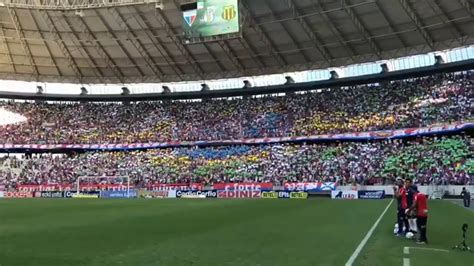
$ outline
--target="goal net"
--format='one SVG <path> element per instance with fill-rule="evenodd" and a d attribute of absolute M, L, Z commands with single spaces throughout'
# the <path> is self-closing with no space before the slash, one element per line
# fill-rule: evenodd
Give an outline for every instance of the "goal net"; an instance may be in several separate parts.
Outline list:
<path fill-rule="evenodd" d="M 81 191 L 102 190 L 119 190 L 126 191 L 127 198 L 130 197 L 130 177 L 125 175 L 123 176 L 78 176 L 76 183 L 76 193 L 79 195 Z"/>

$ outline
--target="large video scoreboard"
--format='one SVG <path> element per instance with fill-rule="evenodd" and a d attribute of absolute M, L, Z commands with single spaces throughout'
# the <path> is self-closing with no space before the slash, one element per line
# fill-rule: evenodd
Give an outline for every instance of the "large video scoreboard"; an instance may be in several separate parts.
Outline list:
<path fill-rule="evenodd" d="M 189 39 L 203 38 L 208 37 L 236 33 L 240 32 L 239 17 L 238 0 L 197 0 L 197 3 L 186 4 L 181 6 L 182 14 L 182 23 L 184 38 Z"/>

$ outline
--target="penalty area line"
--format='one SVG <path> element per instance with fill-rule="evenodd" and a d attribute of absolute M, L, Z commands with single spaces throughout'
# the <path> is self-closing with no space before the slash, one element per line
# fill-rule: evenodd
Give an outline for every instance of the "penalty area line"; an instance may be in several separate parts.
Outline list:
<path fill-rule="evenodd" d="M 410 252 L 410 249 L 414 249 L 431 251 L 438 252 L 449 252 L 449 250 L 441 249 L 430 248 L 420 247 L 412 247 L 406 246 L 403 248 L 403 252 L 405 256 L 409 256 Z M 403 257 L 403 266 L 410 266 L 410 258 L 405 257 L 404 259 Z"/>
<path fill-rule="evenodd" d="M 404 247 L 404 249 L 413 249 L 424 250 L 438 252 L 449 252 L 449 250 L 443 249 L 430 248 L 424 247 Z"/>
<path fill-rule="evenodd" d="M 354 252 L 346 263 L 345 266 L 352 266 L 355 261 L 373 233 L 385 214 L 387 212 L 393 201 L 393 198 L 388 204 L 385 209 L 381 214 L 374 224 L 370 229 L 368 232 L 357 247 Z"/>

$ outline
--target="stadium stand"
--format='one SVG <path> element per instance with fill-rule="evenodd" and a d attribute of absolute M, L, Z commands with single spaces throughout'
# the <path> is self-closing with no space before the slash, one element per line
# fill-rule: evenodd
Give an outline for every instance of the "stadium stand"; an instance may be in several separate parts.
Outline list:
<path fill-rule="evenodd" d="M 474 0 L 394 0 L 322 0 L 318 1 L 184 0 L 0 0 L 0 266 L 13 265 L 194 265 L 349 265 L 473 265 L 473 257 L 449 249 L 456 243 L 465 251 L 474 217 L 467 204 L 474 189 Z M 459 202 L 462 194 L 464 209 L 450 202 Z"/>
<path fill-rule="evenodd" d="M 420 127 L 472 121 L 473 71 L 391 82 L 387 84 L 358 86 L 345 88 L 334 88 L 284 96 L 269 96 L 227 100 L 142 102 L 124 105 L 86 103 L 6 102 L 0 103 L 0 109 L 4 114 L 0 134 L 3 143 L 20 144 L 116 144 L 182 141 L 234 140 L 252 138 L 303 136 Z M 207 185 L 223 182 L 271 182 L 279 186 L 286 182 L 308 182 L 315 181 L 336 182 L 340 185 L 355 183 L 370 185 L 393 183 L 397 177 L 412 177 L 417 184 L 474 184 L 474 163 L 471 149 L 472 137 L 463 134 L 445 137 L 423 137 L 405 140 L 382 140 L 363 142 L 295 143 L 279 143 L 249 146 L 245 145 L 202 147 L 180 147 L 139 151 L 69 153 L 65 155 L 36 154 L 19 157 L 6 156 L 0 160 L 0 181 L 8 190 L 16 190 L 20 185 L 74 184 L 79 176 L 129 176 L 134 187 L 146 187 L 155 183 L 199 183 Z M 94 183 L 111 183 L 112 179 L 99 178 L 88 181 Z"/>
<path fill-rule="evenodd" d="M 16 123 L 0 126 L 0 138 L 4 143 L 19 144 L 79 144 L 142 143 L 153 142 L 223 140 L 249 138 L 299 136 L 369 131 L 378 130 L 422 127 L 442 123 L 448 123 L 472 120 L 473 73 L 469 71 L 464 73 L 437 75 L 418 79 L 393 82 L 387 85 L 368 85 L 338 89 L 331 89 L 287 96 L 269 96 L 249 99 L 215 100 L 196 102 L 146 102 L 127 105 L 113 104 L 60 104 L 38 103 L 1 103 L 0 108 L 28 119 L 26 123 Z"/>
<path fill-rule="evenodd" d="M 43 154 L 20 158 L 3 158 L 0 163 L 8 167 L 0 171 L 7 188 L 13 189 L 20 185 L 63 184 L 74 184 L 78 176 L 130 176 L 132 182 L 135 187 L 145 187 L 154 183 L 202 183 L 208 185 L 221 182 L 272 182 L 277 185 L 281 185 L 285 182 L 309 182 L 314 181 L 337 182 L 342 185 L 355 181 L 360 184 L 372 185 L 379 184 L 392 184 L 397 177 L 411 177 L 419 184 L 433 184 L 442 185 L 451 184 L 462 185 L 474 183 L 474 163 L 470 149 L 472 138 L 468 136 L 455 136 L 436 138 L 421 138 L 409 141 L 401 140 L 391 140 L 363 143 L 346 142 L 342 143 L 292 145 L 294 144 L 280 144 L 253 146 L 240 145 L 236 146 L 199 148 L 156 149 L 145 151 L 113 152 L 91 152 L 67 156 L 54 156 L 50 154 Z M 95 182 L 108 182 L 111 180 L 98 178 Z"/>

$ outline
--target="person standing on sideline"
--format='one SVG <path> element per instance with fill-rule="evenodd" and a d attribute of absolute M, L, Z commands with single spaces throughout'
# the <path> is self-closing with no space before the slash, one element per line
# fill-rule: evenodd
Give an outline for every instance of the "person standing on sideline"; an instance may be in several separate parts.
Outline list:
<path fill-rule="evenodd" d="M 462 189 L 461 195 L 463 198 L 464 207 L 469 208 L 470 206 L 471 196 L 469 191 L 464 187 Z"/>
<path fill-rule="evenodd" d="M 406 211 L 409 206 L 407 200 L 407 190 L 411 185 L 411 180 L 407 178 L 404 185 L 403 184 L 401 179 L 400 182 L 399 187 L 394 187 L 394 195 L 398 202 L 397 214 L 398 226 L 398 231 L 397 236 L 404 236 L 407 231 L 408 233 L 409 229 L 409 225 L 408 220 L 406 216 Z M 405 227 L 405 231 L 403 230 Z"/>
<path fill-rule="evenodd" d="M 427 227 L 428 213 L 427 196 L 424 194 L 418 191 L 417 186 L 412 186 L 412 190 L 417 194 L 415 194 L 413 203 L 409 210 L 410 211 L 415 211 L 416 215 L 416 222 L 419 232 L 419 238 L 416 243 L 419 244 L 428 244 L 427 235 Z"/>

